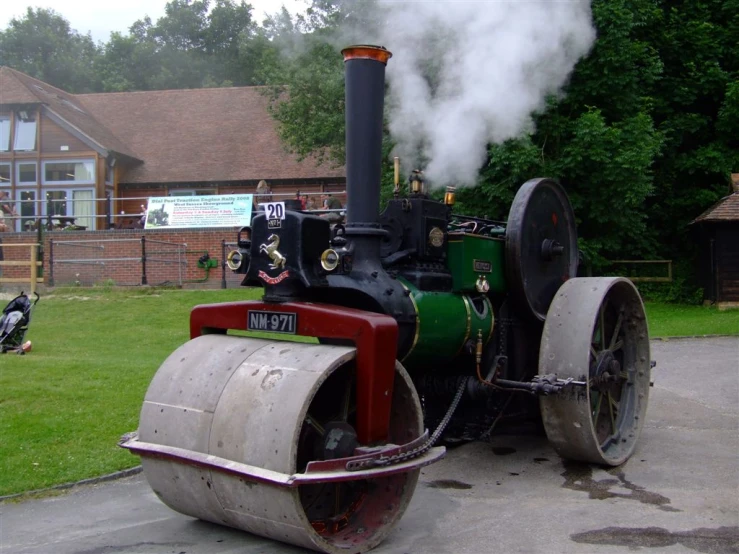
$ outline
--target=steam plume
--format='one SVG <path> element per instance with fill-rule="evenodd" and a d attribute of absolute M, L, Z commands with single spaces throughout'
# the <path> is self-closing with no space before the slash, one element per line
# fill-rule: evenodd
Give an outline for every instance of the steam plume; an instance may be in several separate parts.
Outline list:
<path fill-rule="evenodd" d="M 425 174 L 436 184 L 474 184 L 479 170 L 485 160 L 487 144 L 512 138 L 531 128 L 533 112 L 543 107 L 546 96 L 561 90 L 578 59 L 587 53 L 595 38 L 589 0 L 524 0 L 494 1 L 436 0 L 418 1 L 378 0 L 383 22 L 379 27 L 377 40 L 394 53 L 387 70 L 390 93 L 387 110 L 391 132 L 404 165 L 425 166 Z"/>

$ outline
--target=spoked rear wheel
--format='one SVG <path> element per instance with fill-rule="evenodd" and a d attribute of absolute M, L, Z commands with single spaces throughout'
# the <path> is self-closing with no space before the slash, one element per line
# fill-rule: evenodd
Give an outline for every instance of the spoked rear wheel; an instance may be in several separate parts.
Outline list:
<path fill-rule="evenodd" d="M 539 374 L 556 374 L 558 378 L 586 382 L 585 386 L 575 386 L 559 395 L 543 397 L 541 403 L 543 422 L 549 439 L 560 455 L 566 458 L 613 466 L 622 464 L 633 452 L 643 425 L 647 406 L 650 377 L 649 343 L 645 313 L 639 294 L 631 282 L 622 278 L 581 278 L 568 280 L 556 294 L 548 313 L 543 331 L 539 363 Z"/>

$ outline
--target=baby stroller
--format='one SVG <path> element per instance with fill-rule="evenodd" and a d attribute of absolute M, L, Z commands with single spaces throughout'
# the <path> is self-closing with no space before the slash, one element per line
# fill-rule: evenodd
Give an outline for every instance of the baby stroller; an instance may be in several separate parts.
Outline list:
<path fill-rule="evenodd" d="M 40 298 L 38 294 L 34 293 L 36 298 L 33 302 L 23 291 L 21 294 L 9 302 L 7 306 L 3 309 L 2 316 L 0 316 L 0 353 L 13 352 L 20 354 L 24 354 L 32 349 L 30 341 L 24 342 L 25 334 L 30 323 L 31 311 Z"/>

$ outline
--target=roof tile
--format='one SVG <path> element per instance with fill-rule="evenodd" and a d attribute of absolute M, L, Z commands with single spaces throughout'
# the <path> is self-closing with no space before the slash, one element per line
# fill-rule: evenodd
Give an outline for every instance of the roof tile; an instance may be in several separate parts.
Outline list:
<path fill-rule="evenodd" d="M 253 180 L 332 179 L 344 176 L 344 169 L 324 164 L 318 166 L 313 158 L 299 161 L 296 156 L 286 151 L 277 134 L 276 123 L 269 113 L 264 87 L 217 88 L 92 94 L 78 95 L 81 104 L 116 134 L 144 164 L 127 171 L 123 183 L 178 182 L 215 182 Z"/>
<path fill-rule="evenodd" d="M 712 221 L 739 221 L 739 192 L 736 192 L 726 197 L 725 197 L 708 209 L 695 219 L 692 223 L 696 223 Z"/>

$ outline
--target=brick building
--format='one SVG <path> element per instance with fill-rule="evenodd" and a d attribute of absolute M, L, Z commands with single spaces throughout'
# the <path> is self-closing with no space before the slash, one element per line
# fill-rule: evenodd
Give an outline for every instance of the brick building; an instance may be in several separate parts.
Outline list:
<path fill-rule="evenodd" d="M 0 67 L 0 190 L 7 190 L 21 218 L 14 222 L 16 232 L 28 231 L 39 220 L 61 227 L 73 221 L 77 226 L 98 230 L 133 226 L 147 197 L 158 196 L 253 193 L 259 180 L 267 180 L 275 193 L 344 191 L 344 169 L 316 164 L 314 159 L 300 160 L 282 147 L 263 87 L 241 87 L 72 95 L 8 67 Z"/>
<path fill-rule="evenodd" d="M 89 284 L 110 281 L 120 284 L 142 284 L 145 264 L 148 284 L 168 282 L 209 286 L 233 285 L 241 279 L 222 270 L 223 243 L 236 240 L 235 228 L 160 230 L 133 230 L 139 225 L 141 208 L 149 197 L 254 193 L 259 180 L 267 180 L 274 194 L 333 192 L 340 197 L 345 188 L 344 169 L 318 164 L 312 159 L 300 160 L 283 148 L 262 87 L 240 87 L 73 95 L 5 66 L 0 68 L 0 191 L 6 191 L 20 217 L 12 219 L 9 231 L 0 234 L 1 283 L 29 283 L 29 244 L 40 243 L 42 279 L 47 284 Z M 207 253 L 219 266 L 204 270 L 198 260 Z M 149 244 L 147 256 L 141 256 L 141 238 Z"/>

